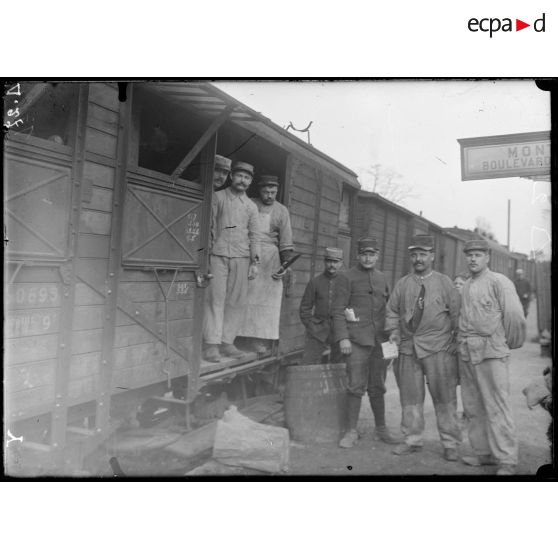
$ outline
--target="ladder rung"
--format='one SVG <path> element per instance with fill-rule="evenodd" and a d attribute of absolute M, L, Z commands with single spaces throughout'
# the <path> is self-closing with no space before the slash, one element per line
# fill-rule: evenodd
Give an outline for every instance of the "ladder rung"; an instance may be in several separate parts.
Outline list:
<path fill-rule="evenodd" d="M 24 440 L 21 445 L 26 448 L 38 451 L 47 452 L 51 452 L 53 448 L 49 445 L 35 442 L 27 441 Z"/>
<path fill-rule="evenodd" d="M 95 435 L 95 431 L 93 430 L 88 429 L 79 427 L 71 426 L 67 426 L 67 431 L 72 433 L 79 434 L 81 435 L 90 437 Z"/>
<path fill-rule="evenodd" d="M 175 398 L 170 398 L 159 396 L 154 396 L 156 397 L 151 397 L 148 399 L 163 403 L 186 405 L 188 403 L 184 400 Z"/>

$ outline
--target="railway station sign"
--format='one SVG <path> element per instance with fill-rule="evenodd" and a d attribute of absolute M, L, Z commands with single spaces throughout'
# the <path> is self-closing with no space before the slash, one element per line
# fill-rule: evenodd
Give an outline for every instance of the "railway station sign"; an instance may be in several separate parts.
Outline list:
<path fill-rule="evenodd" d="M 541 177 L 550 175 L 550 165 L 551 155 L 549 131 L 458 139 L 461 152 L 461 166 L 462 180 L 478 180 L 511 177 Z"/>

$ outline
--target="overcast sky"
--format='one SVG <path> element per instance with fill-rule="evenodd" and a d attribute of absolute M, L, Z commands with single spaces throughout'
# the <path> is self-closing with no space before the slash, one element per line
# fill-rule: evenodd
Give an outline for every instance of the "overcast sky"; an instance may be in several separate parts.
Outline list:
<path fill-rule="evenodd" d="M 515 178 L 461 182 L 459 138 L 550 130 L 550 95 L 538 89 L 533 81 L 397 81 L 316 83 L 254 82 L 218 82 L 217 86 L 283 127 L 291 121 L 296 128 L 305 128 L 311 120 L 311 144 L 355 171 L 364 187 L 371 181 L 364 171 L 377 163 L 404 176 L 401 181 L 413 186 L 414 197 L 408 198 L 403 205 L 444 227 L 458 226 L 471 229 L 475 227 L 476 217 L 483 217 L 488 220 L 498 241 L 505 244 L 507 240 L 507 200 L 511 199 L 511 249 L 528 254 L 532 248 L 543 248 L 549 255 L 550 211 L 550 183 Z M 305 140 L 307 134 L 296 134 Z"/>

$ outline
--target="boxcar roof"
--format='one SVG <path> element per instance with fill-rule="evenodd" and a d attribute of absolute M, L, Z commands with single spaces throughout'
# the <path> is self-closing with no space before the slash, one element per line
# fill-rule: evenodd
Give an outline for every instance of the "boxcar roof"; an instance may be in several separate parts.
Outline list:
<path fill-rule="evenodd" d="M 421 215 L 417 215 L 417 214 L 401 206 L 374 192 L 367 191 L 361 190 L 358 194 L 359 197 L 365 199 L 373 199 L 380 203 L 388 206 L 401 213 L 422 221 L 428 224 L 432 227 L 440 230 L 444 229 L 441 226 L 427 219 Z"/>
<path fill-rule="evenodd" d="M 453 236 L 461 240 L 465 241 L 473 239 L 481 239 L 486 240 L 489 246 L 492 250 L 496 250 L 501 252 L 505 252 L 511 254 L 515 256 L 525 256 L 527 255 L 515 252 L 510 252 L 506 246 L 501 244 L 498 242 L 485 237 L 474 231 L 457 227 L 450 228 L 444 228 L 444 232 Z"/>
<path fill-rule="evenodd" d="M 285 130 L 271 120 L 219 89 L 214 85 L 208 82 L 196 81 L 188 82 L 148 82 L 142 86 L 180 105 L 186 105 L 190 108 L 207 116 L 215 117 L 227 108 L 234 107 L 229 117 L 231 121 L 265 138 L 281 148 L 317 163 L 340 176 L 348 185 L 357 189 L 361 187 L 355 172 L 329 156 Z"/>

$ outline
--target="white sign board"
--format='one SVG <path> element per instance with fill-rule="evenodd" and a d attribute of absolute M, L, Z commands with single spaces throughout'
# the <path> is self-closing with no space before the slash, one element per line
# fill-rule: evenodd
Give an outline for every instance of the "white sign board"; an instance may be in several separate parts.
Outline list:
<path fill-rule="evenodd" d="M 550 145 L 550 132 L 533 132 L 535 133 L 516 134 L 460 139 L 461 155 L 462 180 L 476 180 L 509 177 L 525 177 L 549 175 L 550 171 L 551 150 Z"/>

